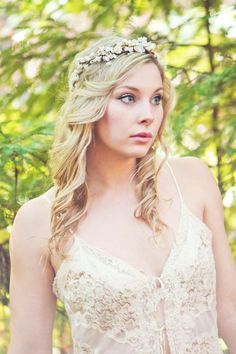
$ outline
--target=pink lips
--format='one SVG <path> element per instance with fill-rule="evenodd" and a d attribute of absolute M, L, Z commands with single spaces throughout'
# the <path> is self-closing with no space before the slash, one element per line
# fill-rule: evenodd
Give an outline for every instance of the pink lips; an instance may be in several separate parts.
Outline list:
<path fill-rule="evenodd" d="M 141 132 L 139 133 L 131 136 L 134 137 L 139 137 L 148 138 L 152 138 L 152 134 L 148 132 Z"/>
<path fill-rule="evenodd" d="M 137 143 L 141 143 L 144 144 L 148 142 L 149 142 L 152 137 L 152 134 L 148 132 L 141 132 L 139 133 L 131 136 L 131 138 L 133 138 Z"/>

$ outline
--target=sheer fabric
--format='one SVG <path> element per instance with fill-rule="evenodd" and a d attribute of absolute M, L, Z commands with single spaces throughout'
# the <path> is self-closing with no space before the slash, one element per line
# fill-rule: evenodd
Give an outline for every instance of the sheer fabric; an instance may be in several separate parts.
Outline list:
<path fill-rule="evenodd" d="M 189 210 L 183 199 L 171 166 L 167 163 L 174 180 L 181 202 L 181 208 L 179 226 L 176 237 L 163 269 L 159 277 L 150 276 L 132 266 L 120 258 L 109 255 L 101 249 L 95 247 L 76 235 L 68 257 L 61 265 L 55 277 L 53 284 L 53 292 L 64 304 L 70 321 L 73 344 L 73 354 L 212 354 L 223 354 L 219 346 L 216 309 L 216 286 L 215 267 L 211 241 L 212 235 L 209 228 Z"/>

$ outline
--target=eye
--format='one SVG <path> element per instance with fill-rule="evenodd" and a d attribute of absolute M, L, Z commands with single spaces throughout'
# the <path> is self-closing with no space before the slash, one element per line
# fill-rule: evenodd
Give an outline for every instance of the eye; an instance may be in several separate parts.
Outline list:
<path fill-rule="evenodd" d="M 155 105 L 159 105 L 163 97 L 161 96 L 163 95 L 157 95 L 153 97 L 152 101 Z"/>
<path fill-rule="evenodd" d="M 129 103 L 134 101 L 134 99 L 133 95 L 129 94 L 125 94 L 127 95 L 124 95 L 120 97 L 119 96 L 119 100 L 120 100 L 125 103 Z"/>

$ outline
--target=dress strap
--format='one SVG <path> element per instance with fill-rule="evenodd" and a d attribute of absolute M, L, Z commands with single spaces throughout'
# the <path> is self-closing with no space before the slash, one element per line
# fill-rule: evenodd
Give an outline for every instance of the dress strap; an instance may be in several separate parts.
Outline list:
<path fill-rule="evenodd" d="M 50 199 L 44 194 L 40 197 L 44 197 L 42 198 L 46 199 L 50 206 L 52 205 L 52 203 Z"/>
<path fill-rule="evenodd" d="M 166 161 L 166 163 L 170 171 L 176 186 L 180 199 L 182 203 L 184 202 L 182 194 L 178 183 L 174 173 L 173 169 L 168 161 Z"/>

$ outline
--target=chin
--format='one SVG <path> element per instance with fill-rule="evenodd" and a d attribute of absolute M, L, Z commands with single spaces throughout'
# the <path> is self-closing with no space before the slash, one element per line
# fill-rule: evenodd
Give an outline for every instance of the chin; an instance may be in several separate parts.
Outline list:
<path fill-rule="evenodd" d="M 127 155 L 129 155 L 129 157 L 138 158 L 142 158 L 146 156 L 150 151 L 150 148 L 145 148 L 147 149 L 139 149 L 139 151 L 134 151 Z"/>

